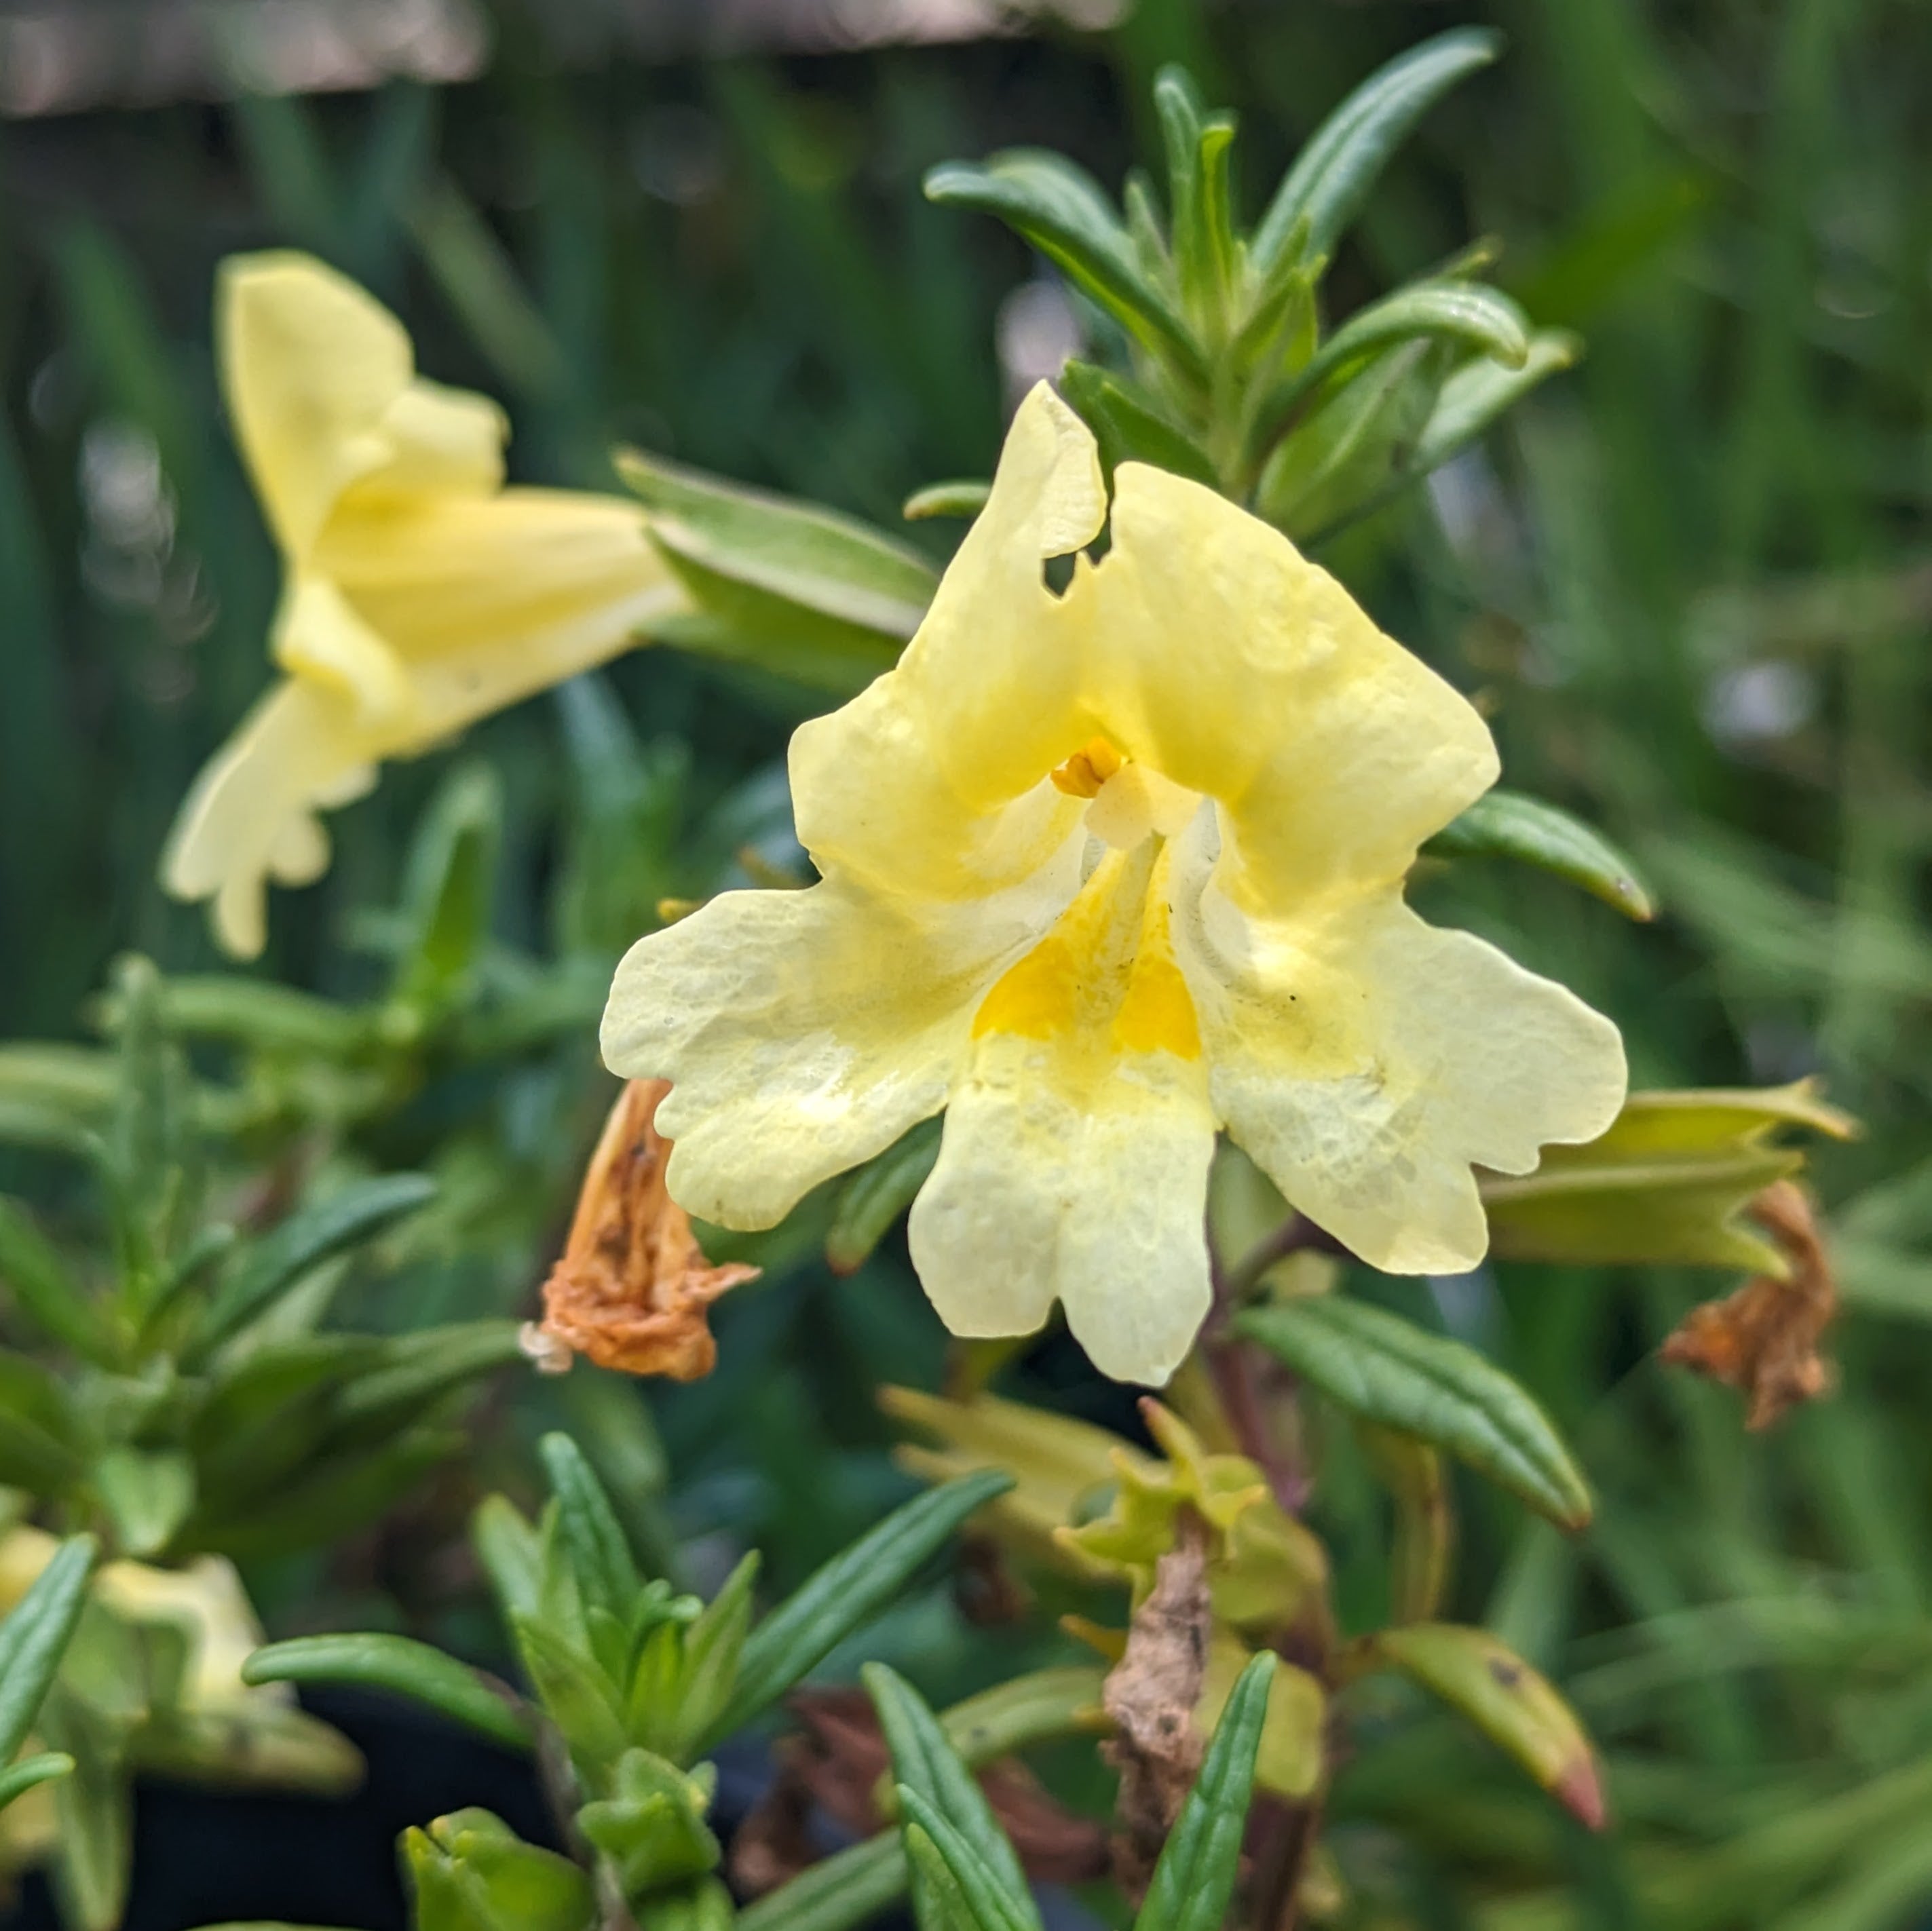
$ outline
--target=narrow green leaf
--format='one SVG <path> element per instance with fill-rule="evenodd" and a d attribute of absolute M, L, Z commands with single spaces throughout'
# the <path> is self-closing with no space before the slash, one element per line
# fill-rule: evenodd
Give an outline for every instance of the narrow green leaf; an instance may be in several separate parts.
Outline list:
<path fill-rule="evenodd" d="M 1276 1657 L 1264 1651 L 1248 1663 L 1232 1693 L 1203 1760 L 1202 1768 L 1163 1849 L 1136 1922 L 1136 1931 L 1220 1931 L 1235 1883 L 1254 1771 L 1267 1716 Z"/>
<path fill-rule="evenodd" d="M 1463 343 L 1514 370 L 1526 366 L 1531 344 L 1528 328 L 1516 304 L 1494 289 L 1462 281 L 1444 280 L 1414 283 L 1360 311 L 1334 332 L 1308 361 L 1275 385 L 1256 408 L 1251 447 L 1264 452 L 1288 425 L 1298 406 L 1332 377 L 1345 381 L 1348 370 L 1391 345 L 1424 337 Z"/>
<path fill-rule="evenodd" d="M 953 1481 L 913 1498 L 818 1570 L 800 1590 L 758 1625 L 745 1644 L 733 1699 L 706 1742 L 736 1729 L 785 1695 L 842 1640 L 885 1608 L 908 1580 L 976 1510 L 1012 1486 L 1012 1478 L 1001 1471 L 988 1471 Z"/>
<path fill-rule="evenodd" d="M 677 1754 L 682 1759 L 692 1754 L 729 1703 L 751 1623 L 753 1589 L 760 1564 L 760 1553 L 754 1549 L 740 1560 L 710 1603 L 682 1633 L 682 1673 Z M 634 1683 L 632 1695 L 632 1713 L 635 1729 L 637 1691 Z"/>
<path fill-rule="evenodd" d="M 602 1606 L 626 1626 L 644 1585 L 626 1537 L 602 1484 L 574 1441 L 559 1432 L 543 1437 L 539 1450 L 559 1509 L 561 1527 L 586 1606 Z"/>
<path fill-rule="evenodd" d="M 205 1353 L 252 1322 L 322 1262 L 358 1245 L 427 1204 L 436 1195 L 436 1182 L 424 1174 L 399 1174 L 358 1182 L 294 1213 L 260 1240 L 252 1243 L 219 1291 L 194 1336 L 194 1352 Z"/>
<path fill-rule="evenodd" d="M 512 1627 L 525 1669 L 544 1710 L 569 1747 L 573 1756 L 587 1771 L 598 1772 L 614 1764 L 629 1745 L 612 1685 L 592 1659 L 544 1624 L 530 1616 L 512 1615 Z"/>
<path fill-rule="evenodd" d="M 1408 476 L 1408 455 L 1440 390 L 1448 349 L 1427 338 L 1415 338 L 1387 349 L 1343 385 L 1323 397 L 1275 447 L 1263 469 L 1256 494 L 1260 514 L 1301 545 L 1312 548 L 1382 501 Z"/>
<path fill-rule="evenodd" d="M 983 478 L 947 480 L 926 486 L 907 498 L 901 513 L 907 521 L 917 521 L 941 517 L 974 518 L 983 509 L 991 491 L 991 482 Z"/>
<path fill-rule="evenodd" d="M 63 1543 L 0 1627 L 0 1764 L 10 1759 L 24 1740 L 56 1675 L 83 1606 L 98 1546 L 92 1537 L 80 1534 Z"/>
<path fill-rule="evenodd" d="M 972 1921 L 982 1931 L 1041 1931 L 1038 1911 L 1023 1877 L 1012 1879 L 990 1864 L 971 1841 L 917 1791 L 902 1783 L 898 1792 L 909 1855 L 919 1855 L 914 1847 L 921 1833 L 931 1842 L 956 1886 Z M 1008 1846 L 1008 1858 L 1016 1871 L 1018 1867 Z"/>
<path fill-rule="evenodd" d="M 524 1359 L 520 1343 L 520 1323 L 505 1318 L 448 1324 L 393 1338 L 385 1343 L 376 1365 L 348 1389 L 339 1405 L 346 1440 L 359 1444 L 413 1420 L 440 1397 L 485 1375 Z"/>
<path fill-rule="evenodd" d="M 1491 423 L 1548 377 L 1575 364 L 1583 351 L 1580 338 L 1564 331 L 1540 329 L 1532 335 L 1522 364 L 1511 367 L 1484 357 L 1473 360 L 1448 376 L 1416 441 L 1408 465 L 1412 477 L 1427 475 L 1484 433 Z"/>
<path fill-rule="evenodd" d="M 536 1614 L 541 1592 L 542 1540 L 537 1530 L 505 1496 L 492 1494 L 478 1504 L 472 1520 L 472 1541 L 506 1621 L 518 1614 Z"/>
<path fill-rule="evenodd" d="M 259 1648 L 243 1663 L 242 1679 L 250 1685 L 277 1682 L 347 1684 L 392 1693 L 416 1701 L 510 1749 L 526 1749 L 530 1740 L 529 1726 L 493 1680 L 429 1645 L 397 1635 L 342 1633 L 296 1639 Z"/>
<path fill-rule="evenodd" d="M 178 1451 L 123 1447 L 112 1450 L 99 1459 L 92 1471 L 92 1483 L 112 1528 L 118 1553 L 139 1558 L 154 1556 L 165 1548 L 190 1516 L 196 1497 L 196 1471 L 190 1457 Z"/>
<path fill-rule="evenodd" d="M 914 1825 L 903 1831 L 914 1921 L 918 1931 L 992 1931 L 992 1927 L 983 1922 L 929 1834 Z"/>
<path fill-rule="evenodd" d="M 453 182 L 446 178 L 430 186 L 407 210 L 410 229 L 430 274 L 464 325 L 477 348 L 512 391 L 537 404 L 554 404 L 568 398 L 575 382 L 570 358 L 545 316 L 527 292 L 512 260 L 485 217 Z"/>
<path fill-rule="evenodd" d="M 1362 1640 L 1358 1649 L 1368 1668 L 1395 1668 L 1469 1720 L 1592 1830 L 1602 1828 L 1606 1813 L 1598 1771 L 1588 1738 L 1566 1702 L 1545 1678 L 1486 1630 L 1442 1624 L 1420 1624 L 1383 1630 Z"/>
<path fill-rule="evenodd" d="M 1220 340 L 1226 331 L 1234 265 L 1228 160 L 1235 128 L 1232 116 L 1207 115 L 1191 77 L 1179 66 L 1168 66 L 1157 76 L 1153 93 L 1168 163 L 1174 265 L 1184 307 L 1197 325 L 1211 341 Z"/>
<path fill-rule="evenodd" d="M 904 1892 L 907 1882 L 906 1860 L 898 1831 L 879 1834 L 806 1868 L 799 1876 L 744 1908 L 738 1917 L 737 1931 L 848 1931 L 870 1920 Z"/>
<path fill-rule="evenodd" d="M 1461 28 L 1436 36 L 1385 64 L 1346 99 L 1304 145 L 1250 240 L 1250 256 L 1264 272 L 1271 265 L 1298 222 L 1306 219 L 1309 251 L 1327 256 L 1353 218 L 1389 158 L 1431 105 L 1462 79 L 1493 61 L 1502 50 L 1502 37 L 1488 28 Z"/>
<path fill-rule="evenodd" d="M 909 1206 L 937 1162 L 942 1122 L 938 1117 L 916 1125 L 888 1149 L 851 1174 L 839 1190 L 825 1246 L 826 1262 L 835 1274 L 845 1276 L 858 1270 Z"/>
<path fill-rule="evenodd" d="M 1592 1505 L 1583 1477 L 1547 1417 L 1520 1385 L 1475 1351 L 1366 1303 L 1330 1294 L 1252 1309 L 1237 1316 L 1235 1327 L 1354 1414 L 1419 1438 L 1461 1459 L 1561 1525 L 1576 1529 L 1589 1521 Z"/>
<path fill-rule="evenodd" d="M 1211 457 L 1194 440 L 1111 372 L 1076 360 L 1069 360 L 1063 370 L 1060 385 L 1063 394 L 1094 431 L 1108 478 L 1123 461 L 1140 460 L 1216 488 L 1220 481 Z"/>
<path fill-rule="evenodd" d="M 114 1351 L 111 1337 L 92 1300 L 23 1209 L 12 1200 L 0 1196 L 0 1278 L 16 1306 L 49 1338 L 98 1366 L 112 1363 Z"/>
<path fill-rule="evenodd" d="M 937 585 L 936 574 L 917 551 L 866 523 L 812 505 L 750 488 L 636 450 L 624 450 L 616 459 L 622 481 L 650 509 L 652 538 L 680 560 L 700 565 L 719 577 L 760 590 L 775 598 L 885 637 L 904 640 L 916 630 Z"/>
<path fill-rule="evenodd" d="M 0 1482 L 22 1487 L 44 1498 L 61 1494 L 81 1475 L 92 1447 L 93 1430 L 59 1375 L 23 1354 L 0 1353 Z"/>
<path fill-rule="evenodd" d="M 1058 154 L 1037 149 L 1013 149 L 996 154 L 983 163 L 946 163 L 929 170 L 924 181 L 926 198 L 938 205 L 970 208 L 998 217 L 1048 257 L 1136 335 L 1195 382 L 1205 381 L 1208 367 L 1202 349 L 1168 295 L 1148 278 L 1135 244 L 1097 184 L 1087 173 Z"/>
<path fill-rule="evenodd" d="M 1524 794 L 1496 787 L 1479 799 L 1424 844 L 1426 856 L 1445 858 L 1498 856 L 1514 859 L 1567 879 L 1636 921 L 1648 921 L 1655 916 L 1657 901 L 1628 857 L 1594 828 L 1562 809 Z"/>
<path fill-rule="evenodd" d="M 29 1789 L 71 1774 L 76 1767 L 74 1759 L 64 1752 L 51 1751 L 36 1753 L 0 1770 L 0 1810 Z"/>
<path fill-rule="evenodd" d="M 119 1724 L 95 1711 L 80 1698 L 60 1694 L 48 1699 L 38 1726 L 49 1744 L 73 1760 L 74 1769 L 50 1785 L 55 1813 L 52 1875 L 63 1923 L 72 1931 L 116 1931 L 124 1912 L 130 1876 L 133 1803 L 130 1771 L 123 1756 L 124 1733 Z"/>
<path fill-rule="evenodd" d="M 472 984 L 479 954 L 489 935 L 502 812 L 501 784 L 489 766 L 473 763 L 460 767 L 446 779 L 429 806 L 412 842 L 404 881 L 400 912 L 402 940 L 395 959 L 390 996 L 394 1005 L 424 1022 L 460 1006 Z"/>
<path fill-rule="evenodd" d="M 933 1712 L 904 1680 L 884 1664 L 873 1663 L 863 1669 L 862 1678 L 875 1706 L 890 1753 L 896 1786 L 912 1791 L 950 1822 L 1006 1895 L 1031 1902 L 1024 1875 L 1009 1840 L 997 1821 L 974 1774 L 965 1765 Z"/>
<path fill-rule="evenodd" d="M 366 1450 L 330 1459 L 271 1495 L 198 1518 L 192 1528 L 197 1545 L 239 1559 L 264 1558 L 321 1545 L 374 1522 L 408 1493 L 430 1470 L 466 1445 L 460 1431 L 424 1428 L 386 1439 Z"/>

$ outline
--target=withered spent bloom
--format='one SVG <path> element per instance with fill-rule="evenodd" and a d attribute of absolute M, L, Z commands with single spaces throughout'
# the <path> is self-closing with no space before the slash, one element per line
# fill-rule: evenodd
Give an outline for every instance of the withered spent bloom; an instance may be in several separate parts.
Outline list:
<path fill-rule="evenodd" d="M 564 1253 L 544 1284 L 544 1318 L 526 1333 L 526 1349 L 544 1369 L 560 1372 L 579 1352 L 602 1368 L 688 1381 L 708 1375 L 716 1364 L 716 1348 L 707 1322 L 708 1304 L 730 1288 L 758 1277 L 759 1269 L 739 1263 L 715 1267 L 706 1262 L 686 1216 L 667 1192 L 664 1173 L 672 1146 L 655 1129 L 656 1110 L 670 1087 L 663 1081 L 629 1081 L 610 1112 L 587 1169 Z"/>
<path fill-rule="evenodd" d="M 1659 1357 L 1737 1388 L 1748 1397 L 1747 1427 L 1756 1432 L 1773 1426 L 1790 1408 L 1826 1393 L 1834 1379 L 1832 1369 L 1817 1352 L 1820 1337 L 1838 1312 L 1837 1288 L 1810 1198 L 1795 1182 L 1780 1180 L 1758 1196 L 1749 1210 L 1790 1260 L 1790 1278 L 1757 1276 L 1728 1297 L 1694 1307 L 1663 1344 Z"/>
<path fill-rule="evenodd" d="M 1192 1718 L 1205 1681 L 1213 1614 L 1207 1579 L 1207 1531 L 1200 1516 L 1187 1510 L 1180 1516 L 1177 1546 L 1158 1559 L 1154 1588 L 1134 1615 L 1124 1653 L 1106 1681 L 1102 1703 L 1116 1732 L 1101 1752 L 1120 1775 L 1112 1855 L 1113 1873 L 1132 1898 L 1143 1896 L 1160 1853 L 1203 1761 L 1204 1741 Z"/>

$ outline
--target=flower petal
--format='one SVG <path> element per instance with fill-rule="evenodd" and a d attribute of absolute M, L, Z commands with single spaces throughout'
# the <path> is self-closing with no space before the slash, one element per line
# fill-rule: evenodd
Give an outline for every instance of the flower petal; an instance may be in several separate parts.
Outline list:
<path fill-rule="evenodd" d="M 170 893 L 184 899 L 214 898 L 217 934 L 226 949 L 243 958 L 259 955 L 266 939 L 266 883 L 271 876 L 291 884 L 310 882 L 326 866 L 328 841 L 316 815 L 318 808 L 345 803 L 374 784 L 378 748 L 357 725 L 352 704 L 307 680 L 289 680 L 276 685 L 201 772 L 177 817 L 163 861 L 163 881 Z"/>
<path fill-rule="evenodd" d="M 775 1225 L 812 1186 L 881 1151 L 910 1126 L 939 1109 L 968 1054 L 973 1014 L 988 987 L 1036 940 L 1076 889 L 1079 844 L 1071 840 L 1052 865 L 1014 890 L 962 907 L 884 901 L 836 879 L 801 891 L 732 892 L 634 946 L 619 967 L 602 1029 L 605 1063 L 626 1078 L 668 1078 L 674 1090 L 660 1109 L 660 1128 L 675 1144 L 668 1173 L 671 1197 L 698 1217 L 739 1228 Z"/>
<path fill-rule="evenodd" d="M 1108 852 L 1049 935 L 1003 976 L 977 1012 L 970 1069 L 950 1102 L 938 1163 L 915 1204 L 910 1225 L 913 1257 L 925 1287 L 948 1327 L 964 1335 L 1031 1333 L 1059 1299 L 1076 1334 L 1101 1370 L 1120 1379 L 1162 1384 L 1190 1345 L 1210 1302 L 1204 1213 L 1215 1131 L 1196 1016 L 1168 940 L 1168 859 L 1150 841 L 1132 853 Z"/>
<path fill-rule="evenodd" d="M 365 728 L 406 723 L 416 705 L 406 667 L 386 639 L 369 625 L 333 582 L 319 574 L 304 571 L 290 577 L 272 630 L 271 652 L 277 665 L 294 677 L 312 682 L 352 705 L 358 723 Z"/>
<path fill-rule="evenodd" d="M 1499 767 L 1482 718 L 1450 686 L 1377 628 L 1331 576 L 1302 557 L 1284 536 L 1208 489 L 1140 463 L 1126 463 L 1116 472 L 1109 550 L 1097 565 L 1078 573 L 1066 601 L 1084 621 L 1090 708 L 1114 745 L 1178 784 L 1216 798 L 1232 823 L 1222 886 L 1252 911 L 1400 878 L 1419 845 L 1495 781 Z"/>
<path fill-rule="evenodd" d="M 926 619 L 896 667 L 838 712 L 802 726 L 791 742 L 790 769 L 800 838 L 820 866 L 883 886 L 964 898 L 1012 883 L 1057 850 L 1083 808 L 1043 781 L 1091 733 L 1078 712 L 1080 660 L 1062 604 L 1043 580 L 1043 560 L 1076 550 L 1096 535 L 1106 512 L 1104 487 L 1091 434 L 1044 383 L 1027 397 L 1009 431 L 991 495 L 947 570 Z"/>
<path fill-rule="evenodd" d="M 412 381 L 412 355 L 407 334 L 394 316 L 352 282 L 310 257 L 289 251 L 232 256 L 223 263 L 217 290 L 218 345 L 225 395 L 248 466 L 278 541 L 291 559 L 304 558 L 344 490 L 388 460 L 393 448 L 383 420 Z"/>
<path fill-rule="evenodd" d="M 648 538 L 644 513 L 627 501 L 586 493 L 514 488 L 487 498 L 442 496 L 386 500 L 358 490 L 332 519 L 315 556 L 361 622 L 401 664 L 409 680 L 414 735 L 428 742 L 597 664 L 642 638 L 654 621 L 689 608 L 688 595 Z"/>
<path fill-rule="evenodd" d="M 1054 1047 L 1016 1034 L 994 1032 L 976 1042 L 970 1070 L 949 1104 L 938 1164 L 914 1203 L 909 1223 L 912 1257 L 923 1286 L 950 1330 L 966 1336 L 1030 1333 L 1043 1323 L 1056 1300 L 1064 1302 L 1072 1331 L 1101 1372 L 1118 1380 L 1161 1386 L 1185 1357 L 1211 1301 L 1203 1216 L 1215 1134 L 1203 1066 L 1166 1052 L 1120 1056 L 1098 1088 L 1067 1081 L 1064 1057 Z"/>
<path fill-rule="evenodd" d="M 1199 1014 L 1217 1115 L 1290 1203 L 1374 1266 L 1395 1273 L 1456 1273 L 1474 1266 L 1487 1251 L 1488 1230 L 1471 1167 L 1520 1174 L 1534 1168 L 1543 1144 L 1587 1142 L 1607 1129 L 1622 1105 L 1627 1075 L 1618 1029 L 1562 987 L 1530 973 L 1473 935 L 1428 925 L 1393 890 L 1300 919 L 1250 919 L 1209 879 L 1212 838 L 1190 838 L 1175 865 L 1175 952 Z"/>

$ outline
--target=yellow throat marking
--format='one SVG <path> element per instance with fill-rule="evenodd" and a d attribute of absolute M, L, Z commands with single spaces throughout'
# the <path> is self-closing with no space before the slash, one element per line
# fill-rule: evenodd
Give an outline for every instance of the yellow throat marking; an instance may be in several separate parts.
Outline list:
<path fill-rule="evenodd" d="M 1168 859 L 1166 841 L 1151 838 L 1135 851 L 1108 850 L 1052 932 L 995 984 L 975 1018 L 974 1036 L 1004 1033 L 1055 1043 L 1100 1070 L 1121 1054 L 1165 1051 L 1187 1060 L 1199 1058 L 1202 1049 L 1193 1002 L 1173 955 L 1166 887 Z"/>

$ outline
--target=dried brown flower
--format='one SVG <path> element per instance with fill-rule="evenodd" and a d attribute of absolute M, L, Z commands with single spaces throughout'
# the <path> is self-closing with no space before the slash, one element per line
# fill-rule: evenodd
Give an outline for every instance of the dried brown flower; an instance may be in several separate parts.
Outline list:
<path fill-rule="evenodd" d="M 1133 1617 L 1124 1655 L 1106 1678 L 1102 1703 L 1115 1730 L 1102 1753 L 1120 1774 L 1113 1858 L 1115 1876 L 1132 1898 L 1143 1894 L 1162 1846 L 1201 1765 L 1204 1743 L 1192 1718 L 1203 1692 L 1211 1625 L 1211 1606 L 1207 1579 L 1207 1528 L 1192 1510 L 1183 1510 L 1178 1519 L 1177 1545 L 1157 1560 L 1154 1588 Z"/>
<path fill-rule="evenodd" d="M 1660 1357 L 1739 1389 L 1748 1397 L 1747 1427 L 1755 1431 L 1770 1427 L 1791 1408 L 1826 1393 L 1833 1382 L 1832 1369 L 1818 1353 L 1819 1338 L 1838 1311 L 1836 1285 L 1810 1198 L 1795 1182 L 1780 1180 L 1759 1195 L 1749 1210 L 1790 1261 L 1790 1279 L 1757 1276 L 1727 1297 L 1693 1309 L 1661 1346 Z"/>
<path fill-rule="evenodd" d="M 852 1833 L 869 1837 L 884 1824 L 874 1800 L 891 1759 L 870 1699 L 861 1690 L 836 1688 L 797 1693 L 787 1700 L 803 1731 L 776 1746 L 780 1776 L 739 1831 L 731 1847 L 731 1876 L 741 1891 L 758 1896 L 795 1876 L 818 1857 L 809 1825 L 814 1810 Z M 1022 1765 L 1007 1759 L 978 1773 L 988 1802 L 1029 1875 L 1040 1881 L 1072 1884 L 1099 1876 L 1106 1868 L 1106 1834 L 1100 1825 L 1068 1811 L 1049 1795 Z"/>
<path fill-rule="evenodd" d="M 544 1367 L 565 1368 L 574 1353 L 583 1353 L 598 1366 L 629 1373 L 690 1381 L 707 1375 L 715 1365 L 717 1349 L 706 1321 L 708 1304 L 731 1288 L 757 1277 L 759 1269 L 742 1264 L 710 1265 L 700 1250 L 687 1216 L 668 1195 L 664 1173 L 672 1144 L 655 1131 L 654 1114 L 669 1085 L 661 1080 L 628 1082 L 609 1116 L 587 1169 L 564 1254 L 544 1285 L 544 1317 L 526 1340 L 526 1348 Z"/>

